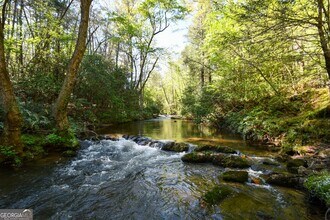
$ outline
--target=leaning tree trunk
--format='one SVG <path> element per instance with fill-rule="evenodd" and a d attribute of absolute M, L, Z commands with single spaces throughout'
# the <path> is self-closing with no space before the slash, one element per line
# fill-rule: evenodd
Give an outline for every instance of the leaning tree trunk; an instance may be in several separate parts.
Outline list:
<path fill-rule="evenodd" d="M 86 48 L 87 37 L 90 8 L 92 0 L 81 0 L 81 16 L 78 36 L 74 52 L 68 65 L 66 71 L 66 76 L 59 95 L 55 104 L 53 111 L 53 115 L 54 115 L 57 128 L 60 131 L 67 131 L 69 127 L 69 124 L 67 116 L 67 108 L 70 98 L 71 94 L 73 91 L 76 80 L 79 67 L 84 55 Z"/>
<path fill-rule="evenodd" d="M 324 57 L 326 70 L 328 75 L 328 80 L 327 84 L 329 91 L 329 97 L 330 95 L 330 54 L 329 41 L 327 35 L 330 33 L 326 33 L 324 30 L 324 29 L 328 31 L 330 30 L 330 23 L 328 23 L 328 25 L 325 29 L 324 26 L 325 22 L 323 22 L 323 14 L 325 13 L 327 17 L 329 13 L 329 12 L 324 6 L 323 0 L 317 0 L 318 12 L 317 21 L 317 25 L 320 42 Z"/>
<path fill-rule="evenodd" d="M 5 17 L 3 14 L 0 20 L 0 91 L 1 93 L 4 112 L 5 119 L 4 124 L 4 130 L 2 135 L 0 144 L 6 146 L 12 146 L 17 153 L 21 154 L 23 151 L 23 146 L 21 140 L 21 134 L 22 116 L 21 116 L 17 101 L 15 97 L 13 88 L 7 68 L 5 56 L 4 45 L 4 29 Z"/>

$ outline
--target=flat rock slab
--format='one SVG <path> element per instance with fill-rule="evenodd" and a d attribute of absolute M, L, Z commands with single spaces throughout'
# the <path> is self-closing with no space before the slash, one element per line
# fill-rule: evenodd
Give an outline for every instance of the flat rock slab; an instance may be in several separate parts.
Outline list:
<path fill-rule="evenodd" d="M 224 167 L 235 168 L 247 168 L 251 166 L 252 162 L 248 158 L 236 155 L 226 154 L 222 153 L 198 152 L 194 152 L 186 154 L 181 158 L 183 162 L 196 163 L 212 163 L 212 164 Z"/>

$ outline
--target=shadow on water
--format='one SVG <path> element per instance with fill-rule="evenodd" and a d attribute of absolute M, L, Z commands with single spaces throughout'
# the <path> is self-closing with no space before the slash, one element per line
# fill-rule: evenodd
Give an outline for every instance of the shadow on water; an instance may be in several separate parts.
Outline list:
<path fill-rule="evenodd" d="M 317 212 L 313 213 L 313 209 L 308 205 L 302 192 L 290 189 L 249 184 L 226 184 L 233 188 L 236 193 L 215 206 L 205 207 L 201 201 L 202 194 L 222 181 L 217 178 L 225 169 L 206 164 L 185 164 L 180 160 L 184 153 L 175 153 L 163 151 L 157 148 L 138 145 L 131 141 L 122 139 L 118 141 L 104 140 L 97 142 L 83 141 L 82 147 L 77 156 L 69 160 L 56 156 L 30 164 L 21 170 L 14 171 L 0 170 L 0 208 L 34 208 L 35 219 L 208 219 L 322 219 L 323 216 Z M 210 140 L 235 147 L 248 148 L 243 141 L 236 137 L 228 134 L 218 134 L 209 129 L 200 127 L 186 121 L 155 120 L 128 124 L 105 129 L 102 133 L 144 135 L 156 139 L 173 139 L 179 141 L 188 141 L 195 140 L 195 144 Z"/>

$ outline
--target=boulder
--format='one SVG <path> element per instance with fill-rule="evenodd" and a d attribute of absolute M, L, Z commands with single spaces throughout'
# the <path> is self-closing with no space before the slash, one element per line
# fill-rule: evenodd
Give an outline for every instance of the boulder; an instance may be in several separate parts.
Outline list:
<path fill-rule="evenodd" d="M 222 153 L 202 152 L 194 152 L 186 154 L 181 158 L 183 162 L 198 163 L 212 163 L 219 166 L 233 168 L 246 168 L 251 166 L 251 161 L 246 158 L 236 155 L 230 155 Z"/>
<path fill-rule="evenodd" d="M 299 158 L 297 159 L 290 159 L 287 163 L 287 170 L 292 173 L 298 173 L 298 168 L 302 166 L 304 167 L 308 167 L 307 161 L 303 159 Z"/>
<path fill-rule="evenodd" d="M 172 142 L 168 142 L 163 145 L 161 149 L 166 151 L 183 152 L 187 152 L 189 149 L 189 145 L 186 143 L 180 143 Z"/>
<path fill-rule="evenodd" d="M 203 153 L 194 152 L 186 154 L 180 159 L 184 162 L 195 163 L 212 163 L 213 159 L 212 154 L 210 153 Z"/>
<path fill-rule="evenodd" d="M 247 168 L 251 166 L 251 162 L 245 157 L 234 155 L 228 155 L 222 156 L 216 155 L 213 160 L 213 164 L 223 166 L 221 167 L 238 168 Z"/>
<path fill-rule="evenodd" d="M 248 181 L 248 172 L 246 171 L 237 171 L 231 170 L 233 171 L 227 171 L 222 174 L 222 176 L 221 176 L 224 181 L 233 182 L 243 183 Z"/>
<path fill-rule="evenodd" d="M 265 159 L 262 161 L 262 164 L 272 166 L 278 166 L 281 164 L 276 161 L 272 159 L 268 158 Z"/>
<path fill-rule="evenodd" d="M 209 151 L 221 153 L 235 154 L 238 152 L 234 149 L 226 146 L 218 146 L 206 145 L 202 145 L 204 146 L 200 146 L 195 149 L 195 151 L 200 152 Z"/>
<path fill-rule="evenodd" d="M 288 174 L 273 174 L 266 177 L 265 178 L 266 183 L 274 185 L 292 188 L 302 188 L 305 179 L 300 175 Z"/>

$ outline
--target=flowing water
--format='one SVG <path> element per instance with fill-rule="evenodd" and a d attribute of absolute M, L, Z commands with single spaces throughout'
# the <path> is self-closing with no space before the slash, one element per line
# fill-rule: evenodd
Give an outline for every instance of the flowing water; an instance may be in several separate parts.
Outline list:
<path fill-rule="evenodd" d="M 147 146 L 141 146 L 129 140 L 121 139 L 119 141 L 103 140 L 97 142 L 83 141 L 81 149 L 76 157 L 70 159 L 66 159 L 56 156 L 47 158 L 36 162 L 16 171 L 0 170 L 0 208 L 34 208 L 35 219 L 167 219 L 322 219 L 322 215 L 316 207 L 312 207 L 306 202 L 305 195 L 300 191 L 266 185 L 244 184 L 228 184 L 237 192 L 232 196 L 227 198 L 216 206 L 208 207 L 200 200 L 203 194 L 221 181 L 217 178 L 225 169 L 207 164 L 184 164 L 180 159 L 184 153 L 167 152 Z M 120 126 L 105 128 L 101 132 L 105 134 L 126 134 L 143 135 L 155 139 L 162 140 L 166 139 L 189 142 L 197 144 L 210 143 L 228 145 L 256 158 L 273 155 L 264 149 L 248 146 L 240 139 L 232 135 L 220 134 L 205 127 L 197 126 L 188 121 L 162 119 L 126 124 Z M 262 171 L 254 171 L 249 169 L 250 175 L 258 175 Z"/>

